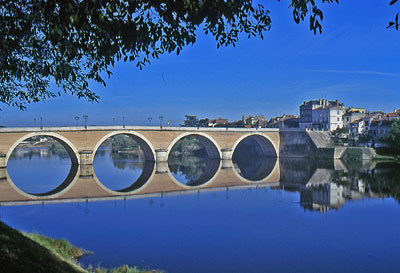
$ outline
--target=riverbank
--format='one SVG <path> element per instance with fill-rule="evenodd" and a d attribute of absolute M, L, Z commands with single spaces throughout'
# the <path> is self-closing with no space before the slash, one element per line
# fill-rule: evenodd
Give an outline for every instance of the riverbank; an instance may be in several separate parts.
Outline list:
<path fill-rule="evenodd" d="M 13 273 L 27 272 L 44 273 L 50 272 L 69 273 L 80 273 L 84 272 L 105 273 L 139 273 L 162 272 L 154 270 L 152 271 L 141 270 L 135 267 L 130 267 L 125 265 L 114 269 L 98 268 L 94 268 L 90 267 L 87 269 L 82 268 L 77 261 L 80 257 L 90 253 L 87 251 L 71 245 L 67 240 L 53 239 L 35 233 L 29 234 L 22 233 L 12 228 L 0 221 L 0 267 L 2 272 Z"/>

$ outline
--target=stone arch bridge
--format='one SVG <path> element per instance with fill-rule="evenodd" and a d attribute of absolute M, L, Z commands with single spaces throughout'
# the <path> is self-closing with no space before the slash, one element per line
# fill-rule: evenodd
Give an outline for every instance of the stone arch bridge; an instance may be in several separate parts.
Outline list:
<path fill-rule="evenodd" d="M 53 138 L 60 142 L 67 151 L 73 164 L 82 165 L 91 165 L 95 154 L 100 145 L 107 139 L 112 136 L 119 134 L 124 134 L 132 136 L 140 145 L 147 161 L 153 161 L 160 162 L 167 161 L 169 153 L 176 142 L 186 136 L 193 135 L 197 136 L 205 148 L 209 157 L 224 160 L 231 159 L 238 144 L 243 140 L 251 136 L 260 146 L 264 155 L 275 157 L 279 157 L 280 138 L 278 129 L 267 129 L 216 128 L 163 127 L 165 128 L 153 127 L 114 126 L 106 127 L 90 126 L 86 128 L 80 127 L 60 127 L 36 128 L 4 128 L 0 129 L 0 168 L 6 167 L 9 158 L 16 146 L 28 138 L 36 136 L 48 136 Z"/>
<path fill-rule="evenodd" d="M 35 128 L 0 128 L 0 183 L 0 201 L 7 202 L 34 200 L 90 198 L 113 196 L 145 194 L 191 190 L 195 188 L 211 188 L 246 185 L 250 185 L 254 183 L 277 183 L 280 177 L 279 160 L 280 135 L 278 129 L 189 128 L 175 127 L 160 128 L 152 127 L 114 127 L 71 127 Z M 18 189 L 8 175 L 6 167 L 9 158 L 15 148 L 23 141 L 34 136 L 49 136 L 59 141 L 65 148 L 69 154 L 72 164 L 69 175 L 62 184 L 50 192 L 37 195 L 26 193 Z M 110 137 L 119 134 L 131 135 L 139 144 L 144 153 L 147 162 L 139 179 L 128 188 L 115 191 L 107 189 L 97 178 L 92 166 L 95 153 L 101 144 Z M 181 184 L 172 176 L 167 163 L 169 153 L 174 145 L 181 139 L 190 135 L 196 136 L 204 146 L 209 157 L 222 160 L 215 166 L 211 166 L 209 174 L 202 178 L 202 184 L 197 187 L 187 187 Z M 234 152 L 239 143 L 249 137 L 256 141 L 265 156 L 274 157 L 272 166 L 260 169 L 260 173 L 256 173 L 252 180 L 247 180 L 237 173 L 231 160 Z"/>

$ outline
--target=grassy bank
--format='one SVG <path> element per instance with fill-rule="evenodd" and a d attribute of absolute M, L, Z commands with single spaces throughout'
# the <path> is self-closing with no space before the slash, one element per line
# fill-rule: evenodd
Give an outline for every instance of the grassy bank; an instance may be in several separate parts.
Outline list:
<path fill-rule="evenodd" d="M 87 272 L 75 264 L 66 260 L 51 250 L 43 246 L 19 232 L 9 227 L 0 221 L 0 267 L 3 272 L 13 273 L 28 272 L 35 272 L 39 273 L 56 272 L 64 273 Z"/>
<path fill-rule="evenodd" d="M 71 245 L 67 240 L 49 238 L 35 233 L 27 234 L 13 229 L 0 221 L 0 266 L 1 272 L 14 273 L 26 272 L 45 273 L 51 272 L 68 273 L 94 272 L 97 273 L 137 273 L 162 272 L 154 270 L 151 271 L 141 270 L 135 267 L 130 267 L 125 265 L 117 268 L 111 269 L 97 267 L 96 269 L 92 267 L 85 269 L 75 262 L 80 258 L 89 252 Z"/>

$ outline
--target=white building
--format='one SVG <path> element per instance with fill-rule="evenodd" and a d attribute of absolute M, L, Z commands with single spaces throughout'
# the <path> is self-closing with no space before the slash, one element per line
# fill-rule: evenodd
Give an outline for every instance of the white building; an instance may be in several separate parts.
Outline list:
<path fill-rule="evenodd" d="M 343 122 L 342 117 L 345 112 L 345 106 L 337 100 L 335 101 L 330 101 L 323 99 L 319 100 L 314 100 L 302 103 L 304 104 L 300 106 L 300 116 L 299 127 L 302 129 L 314 129 L 331 131 L 343 127 Z"/>
<path fill-rule="evenodd" d="M 343 122 L 342 117 L 345 112 L 345 108 L 342 106 L 327 106 L 329 107 L 324 107 L 316 108 L 316 109 L 312 111 L 312 119 L 313 121 L 312 128 L 317 129 L 325 130 L 328 131 L 332 131 L 343 127 Z"/>

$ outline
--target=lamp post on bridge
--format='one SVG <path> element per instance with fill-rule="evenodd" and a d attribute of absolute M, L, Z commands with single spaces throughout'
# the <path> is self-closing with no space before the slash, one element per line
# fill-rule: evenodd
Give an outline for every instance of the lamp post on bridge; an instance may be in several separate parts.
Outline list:
<path fill-rule="evenodd" d="M 114 127 L 115 123 L 115 117 L 113 117 L 112 120 L 112 124 Z"/>
<path fill-rule="evenodd" d="M 123 123 L 123 128 L 125 128 L 125 117 L 124 116 L 122 117 Z"/>
<path fill-rule="evenodd" d="M 36 118 L 33 119 L 34 123 L 34 127 L 36 127 Z"/>
<path fill-rule="evenodd" d="M 160 117 L 159 115 L 160 123 L 160 129 L 162 129 L 162 124 L 163 118 L 162 114 Z"/>
<path fill-rule="evenodd" d="M 75 116 L 74 118 L 76 121 L 76 126 L 78 126 L 78 121 L 80 117 L 79 116 Z"/>
<path fill-rule="evenodd" d="M 42 120 L 43 120 L 41 115 L 40 120 L 40 129 L 43 129 L 43 125 Z"/>
<path fill-rule="evenodd" d="M 83 115 L 83 119 L 85 120 L 84 127 L 86 130 L 87 128 L 87 123 L 88 115 Z"/>
<path fill-rule="evenodd" d="M 152 117 L 148 117 L 149 125 L 150 127 L 151 125 Z"/>

